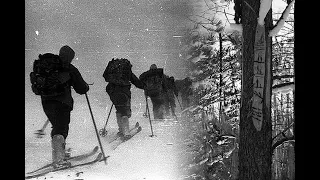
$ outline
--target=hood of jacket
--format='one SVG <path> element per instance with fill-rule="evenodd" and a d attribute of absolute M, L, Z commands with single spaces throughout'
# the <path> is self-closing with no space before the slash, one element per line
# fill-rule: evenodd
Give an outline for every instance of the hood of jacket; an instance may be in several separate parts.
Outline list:
<path fill-rule="evenodd" d="M 70 47 L 66 45 L 62 47 L 61 47 L 59 51 L 59 55 L 63 62 L 67 64 L 70 64 L 75 56 L 75 54 L 74 50 Z"/>
<path fill-rule="evenodd" d="M 150 67 L 150 71 L 152 69 L 157 69 L 157 68 L 156 64 L 152 64 Z"/>

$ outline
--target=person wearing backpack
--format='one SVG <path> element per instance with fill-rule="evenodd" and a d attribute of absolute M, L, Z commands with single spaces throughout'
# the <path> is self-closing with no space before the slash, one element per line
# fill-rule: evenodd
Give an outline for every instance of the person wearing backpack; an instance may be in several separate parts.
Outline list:
<path fill-rule="evenodd" d="M 169 76 L 165 75 L 164 76 L 164 83 L 168 88 L 166 93 L 164 93 L 164 115 L 165 117 L 169 117 L 170 115 L 170 99 L 171 95 L 170 97 L 171 93 L 170 95 L 171 90 L 170 92 L 169 80 Z"/>
<path fill-rule="evenodd" d="M 59 49 L 59 55 L 55 55 L 50 53 L 40 54 L 39 59 L 34 62 L 33 70 L 30 74 L 33 92 L 37 95 L 41 95 L 41 101 L 44 112 L 52 125 L 51 135 L 52 153 L 52 159 L 55 168 L 64 165 L 69 165 L 69 162 L 64 160 L 66 156 L 65 151 L 66 140 L 69 132 L 70 114 L 73 109 L 74 101 L 71 94 L 71 85 L 77 94 L 84 94 L 89 91 L 89 87 L 82 77 L 78 69 L 73 65 L 71 63 L 75 55 L 75 53 L 71 47 L 65 45 Z"/>
<path fill-rule="evenodd" d="M 169 77 L 170 76 L 165 76 L 165 81 L 167 89 L 167 93 L 165 93 L 165 111 L 167 115 L 170 115 L 170 110 L 172 116 L 176 117 L 175 110 L 176 106 L 175 101 L 175 96 L 177 96 L 178 92 L 176 87 L 175 85 L 175 81 L 173 76 Z"/>
<path fill-rule="evenodd" d="M 152 103 L 153 107 L 153 111 L 154 119 L 164 119 L 165 93 L 168 91 L 164 82 L 165 78 L 165 76 L 163 72 L 163 68 L 157 68 L 156 64 L 152 64 L 149 70 L 141 74 L 139 78 L 145 85 L 145 94 L 146 96 L 151 98 Z"/>
<path fill-rule="evenodd" d="M 184 78 L 181 82 L 179 89 L 179 91 L 181 94 L 182 105 L 183 109 L 184 109 L 188 108 L 191 104 L 190 99 L 193 94 L 192 87 L 192 81 L 190 77 L 185 77 L 187 78 Z"/>
<path fill-rule="evenodd" d="M 137 77 L 132 71 L 132 66 L 129 60 L 122 58 L 113 58 L 108 64 L 103 74 L 104 79 L 108 83 L 106 87 L 106 91 L 115 107 L 116 111 L 116 116 L 119 133 L 118 134 L 126 139 L 126 138 L 130 138 L 129 125 L 129 119 L 131 116 L 131 84 L 140 89 L 144 89 L 144 85 Z"/>

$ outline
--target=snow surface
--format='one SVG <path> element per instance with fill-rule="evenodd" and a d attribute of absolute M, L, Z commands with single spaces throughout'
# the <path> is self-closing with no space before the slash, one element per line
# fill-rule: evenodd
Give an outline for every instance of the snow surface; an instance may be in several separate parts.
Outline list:
<path fill-rule="evenodd" d="M 227 33 L 231 33 L 235 32 L 235 31 L 240 33 L 241 34 L 242 34 L 242 30 L 243 30 L 242 24 L 230 23 L 228 25 L 227 23 L 224 29 L 224 32 Z"/>
<path fill-rule="evenodd" d="M 150 137 L 151 131 L 149 120 L 142 116 L 145 110 L 145 102 L 143 105 L 143 98 L 137 98 L 137 94 L 133 92 L 132 111 L 132 116 L 130 119 L 130 125 L 134 125 L 138 121 L 142 127 L 142 131 L 130 140 L 120 145 L 117 149 L 113 150 L 107 142 L 107 137 L 100 137 L 105 154 L 110 156 L 107 160 L 107 166 L 103 161 L 90 166 L 79 167 L 68 170 L 57 172 L 53 172 L 41 177 L 33 179 L 41 179 L 60 180 L 69 179 L 98 180 L 102 179 L 107 180 L 176 180 L 188 178 L 188 170 L 185 168 L 193 158 L 188 154 L 186 144 L 183 143 L 189 140 L 190 131 L 185 128 L 186 121 L 179 117 L 178 120 L 169 119 L 164 122 L 152 122 L 154 137 Z M 51 125 L 50 123 L 45 130 L 46 135 L 42 138 L 36 138 L 33 133 L 42 127 L 47 118 L 43 112 L 39 97 L 34 95 L 27 95 L 25 103 L 25 172 L 31 171 L 46 164 L 51 161 L 51 141 L 50 137 Z M 99 145 L 95 132 L 89 109 L 84 95 L 78 95 L 73 92 L 73 96 L 75 101 L 74 108 L 71 114 L 71 120 L 69 134 L 67 141 L 67 148 L 71 148 L 71 155 L 77 155 L 89 151 L 95 146 Z M 111 104 L 107 95 L 98 95 L 89 91 L 88 95 L 93 114 L 98 130 L 104 127 L 109 110 Z M 117 127 L 115 119 L 115 111 L 113 108 L 107 127 L 108 134 L 112 134 L 117 132 Z M 152 113 L 152 105 L 150 100 L 148 100 L 150 110 Z M 178 105 L 176 109 L 178 115 L 180 110 Z"/>

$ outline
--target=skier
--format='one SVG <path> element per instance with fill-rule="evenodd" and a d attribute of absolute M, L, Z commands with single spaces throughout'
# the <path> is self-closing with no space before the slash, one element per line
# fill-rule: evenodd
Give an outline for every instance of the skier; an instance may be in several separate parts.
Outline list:
<path fill-rule="evenodd" d="M 171 111 L 171 115 L 175 117 L 176 117 L 175 110 L 176 106 L 175 101 L 175 96 L 179 95 L 178 94 L 178 91 L 175 85 L 175 81 L 173 76 L 169 77 L 170 76 L 166 76 L 166 80 L 165 81 L 167 89 L 167 93 L 165 93 L 165 109 L 166 115 L 170 115 L 170 109 Z"/>
<path fill-rule="evenodd" d="M 189 107 L 190 105 L 190 95 L 191 97 L 193 93 L 192 89 L 191 85 L 192 87 L 192 79 L 191 81 L 190 77 L 187 77 L 181 81 L 176 82 L 177 86 L 178 89 L 181 94 L 182 104 L 182 108 L 185 109 Z"/>
<path fill-rule="evenodd" d="M 152 64 L 149 70 L 141 74 L 139 78 L 145 85 L 145 96 L 150 97 L 153 105 L 153 111 L 154 119 L 164 119 L 164 108 L 166 88 L 164 81 L 165 76 L 163 73 L 163 68 L 157 68 L 156 64 Z"/>
<path fill-rule="evenodd" d="M 144 88 L 144 85 L 137 77 L 132 71 L 132 66 L 129 60 L 125 59 L 112 59 L 108 64 L 103 74 L 104 79 L 108 83 L 106 87 L 106 91 L 110 98 L 116 109 L 116 117 L 119 131 L 118 134 L 126 139 L 131 137 L 129 130 L 129 119 L 131 116 L 131 84 L 135 85 L 137 88 L 142 89 Z"/>
<path fill-rule="evenodd" d="M 70 162 L 64 161 L 65 155 L 65 148 L 67 136 L 68 136 L 70 119 L 70 114 L 73 108 L 74 101 L 71 94 L 71 85 L 77 93 L 81 95 L 89 91 L 89 87 L 82 77 L 78 69 L 73 65 L 71 63 L 75 55 L 75 53 L 71 47 L 66 45 L 61 47 L 59 51 L 59 56 L 62 61 L 69 68 L 65 68 L 65 72 L 69 73 L 68 80 L 68 85 L 63 94 L 55 96 L 41 96 L 41 100 L 44 111 L 49 120 L 52 125 L 51 135 L 52 149 L 52 160 L 55 168 L 68 164 Z"/>

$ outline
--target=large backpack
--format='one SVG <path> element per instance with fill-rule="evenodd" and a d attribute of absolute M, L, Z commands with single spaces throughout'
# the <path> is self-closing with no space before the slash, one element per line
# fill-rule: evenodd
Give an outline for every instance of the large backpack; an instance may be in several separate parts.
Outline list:
<path fill-rule="evenodd" d="M 126 85 L 130 85 L 130 79 L 132 71 L 132 66 L 129 60 L 123 58 L 119 59 L 114 59 L 114 58 L 110 61 L 109 61 L 107 66 L 103 74 L 103 78 L 104 77 L 106 82 L 112 83 L 118 85 L 124 86 Z"/>
<path fill-rule="evenodd" d="M 164 76 L 162 67 L 157 69 L 152 69 L 147 72 L 148 73 L 143 74 L 140 77 L 140 78 L 145 84 L 145 89 L 144 89 L 147 96 L 151 97 L 158 96 L 163 92 L 165 91 L 164 84 Z"/>
<path fill-rule="evenodd" d="M 33 66 L 33 72 L 30 73 L 30 78 L 32 90 L 36 95 L 40 95 L 44 97 L 48 97 L 60 95 L 66 92 L 66 89 L 70 87 L 69 81 L 70 77 L 69 73 L 59 56 L 51 53 L 47 53 L 43 54 L 39 54 L 39 58 L 34 61 Z"/>

